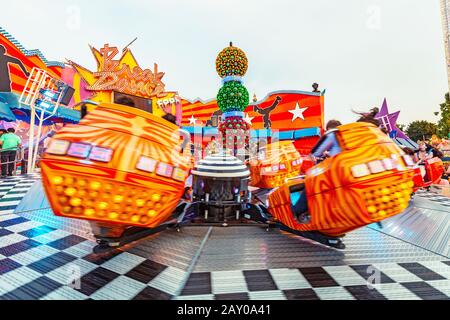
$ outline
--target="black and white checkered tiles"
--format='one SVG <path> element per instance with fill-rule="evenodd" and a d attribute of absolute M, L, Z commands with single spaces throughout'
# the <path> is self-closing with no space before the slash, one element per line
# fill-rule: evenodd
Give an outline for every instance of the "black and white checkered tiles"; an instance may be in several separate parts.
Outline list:
<path fill-rule="evenodd" d="M 337 266 L 293 269 L 278 269 L 237 271 L 225 271 L 188 274 L 185 270 L 163 265 L 128 252 L 116 251 L 106 256 L 97 256 L 92 254 L 93 242 L 65 231 L 55 229 L 38 222 L 28 220 L 13 213 L 15 207 L 35 178 L 29 177 L 0 182 L 3 197 L 0 206 L 0 300 L 16 299 L 27 300 L 76 300 L 181 299 L 328 299 L 450 299 L 450 261 L 429 261 L 418 263 L 387 263 L 372 265 Z M 375 270 L 379 271 L 380 284 L 370 291 L 368 281 Z"/>
<path fill-rule="evenodd" d="M 450 209 L 450 197 L 447 197 L 431 191 L 427 191 L 422 189 L 420 190 L 418 190 L 416 194 L 421 197 L 425 198 L 429 200 L 439 204 Z"/>

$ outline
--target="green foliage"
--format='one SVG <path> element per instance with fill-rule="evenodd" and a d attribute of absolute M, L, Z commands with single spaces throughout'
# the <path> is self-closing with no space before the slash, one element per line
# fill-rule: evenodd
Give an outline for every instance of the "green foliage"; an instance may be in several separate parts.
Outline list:
<path fill-rule="evenodd" d="M 413 121 L 408 127 L 406 131 L 406 134 L 414 141 L 422 140 L 424 139 L 428 140 L 433 136 L 431 135 L 437 134 L 438 129 L 436 125 L 433 123 L 426 121 Z"/>
<path fill-rule="evenodd" d="M 400 128 L 400 131 L 405 132 L 407 128 L 407 126 L 403 124 L 398 124 L 396 125 L 399 130 Z"/>
<path fill-rule="evenodd" d="M 440 136 L 444 138 L 448 138 L 450 133 L 450 97 L 448 92 L 445 96 L 445 102 L 440 105 L 441 112 L 440 113 L 441 118 L 438 124 L 438 132 Z"/>

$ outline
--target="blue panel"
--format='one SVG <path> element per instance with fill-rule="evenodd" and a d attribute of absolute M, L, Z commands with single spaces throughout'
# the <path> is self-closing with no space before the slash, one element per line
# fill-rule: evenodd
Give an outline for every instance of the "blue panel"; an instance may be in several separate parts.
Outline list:
<path fill-rule="evenodd" d="M 308 137 L 320 136 L 321 132 L 320 128 L 316 127 L 315 128 L 311 128 L 299 130 L 295 131 L 294 139 L 298 139 Z"/>
<path fill-rule="evenodd" d="M 251 138 L 258 138 L 258 131 L 256 130 L 251 130 L 250 132 Z"/>
<path fill-rule="evenodd" d="M 194 134 L 195 127 L 183 127 L 183 131 L 184 130 L 190 133 L 190 134 Z"/>
<path fill-rule="evenodd" d="M 292 131 L 281 131 L 283 132 L 279 132 L 279 140 L 293 140 L 294 138 L 294 133 L 296 132 Z"/>
<path fill-rule="evenodd" d="M 203 135 L 206 136 L 214 136 L 218 135 L 219 131 L 218 133 L 218 128 L 212 127 L 207 127 L 203 128 Z"/>
<path fill-rule="evenodd" d="M 260 129 L 258 130 L 254 130 L 258 132 L 257 133 L 258 137 L 263 137 L 261 138 L 268 137 L 269 137 L 271 133 L 271 130 L 264 129 Z"/>

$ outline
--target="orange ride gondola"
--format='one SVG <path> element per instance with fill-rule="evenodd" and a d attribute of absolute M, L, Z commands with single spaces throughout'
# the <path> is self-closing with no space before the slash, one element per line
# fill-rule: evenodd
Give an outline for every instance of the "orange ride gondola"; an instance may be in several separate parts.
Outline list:
<path fill-rule="evenodd" d="M 334 132 L 340 152 L 320 163 L 308 171 L 305 178 L 298 178 L 290 181 L 273 192 L 269 197 L 269 211 L 275 220 L 291 231 L 298 232 L 317 232 L 325 236 L 333 238 L 329 243 L 333 244 L 346 234 L 351 231 L 369 224 L 380 221 L 403 212 L 408 206 L 413 190 L 414 163 L 411 158 L 407 155 L 391 140 L 380 129 L 369 123 L 356 123 L 339 127 Z M 318 146 L 326 141 L 326 136 L 320 141 Z"/>
<path fill-rule="evenodd" d="M 42 173 L 44 189 L 54 213 L 59 216 L 92 221 L 93 232 L 97 237 L 121 237 L 128 227 L 156 228 L 167 221 L 179 203 L 184 191 L 185 182 L 190 172 L 191 167 L 190 158 L 180 153 L 188 141 L 180 142 L 180 131 L 177 126 L 151 114 L 137 109 L 119 105 L 103 103 L 99 105 L 82 119 L 78 125 L 66 125 L 53 137 L 42 160 Z"/>

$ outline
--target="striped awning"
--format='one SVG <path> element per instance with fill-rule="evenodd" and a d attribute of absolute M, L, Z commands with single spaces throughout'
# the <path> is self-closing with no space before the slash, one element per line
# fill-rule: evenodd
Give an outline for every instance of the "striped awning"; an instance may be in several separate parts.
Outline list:
<path fill-rule="evenodd" d="M 246 165 L 241 161 L 235 157 L 230 155 L 220 154 L 216 154 L 207 157 L 199 162 L 195 169 L 192 172 L 193 175 L 197 176 L 219 178 L 247 178 L 250 176 L 250 172 Z"/>

